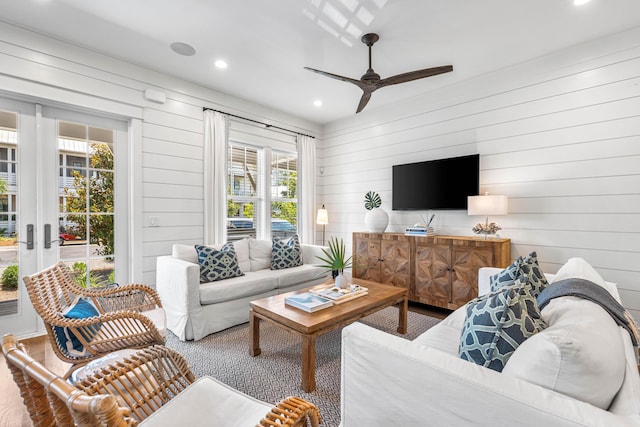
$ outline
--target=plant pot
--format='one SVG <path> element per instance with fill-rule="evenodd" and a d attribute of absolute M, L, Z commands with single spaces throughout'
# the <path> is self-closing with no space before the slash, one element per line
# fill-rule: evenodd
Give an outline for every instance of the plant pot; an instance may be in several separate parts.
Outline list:
<path fill-rule="evenodd" d="M 389 219 L 388 214 L 381 208 L 374 208 L 376 209 L 369 210 L 365 216 L 365 223 L 369 232 L 374 233 L 383 233 L 386 229 L 388 225 Z"/>

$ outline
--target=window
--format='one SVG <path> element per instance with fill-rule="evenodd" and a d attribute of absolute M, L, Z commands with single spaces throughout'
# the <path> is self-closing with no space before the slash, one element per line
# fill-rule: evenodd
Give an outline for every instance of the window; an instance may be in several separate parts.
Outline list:
<path fill-rule="evenodd" d="M 288 237 L 296 233 L 297 229 L 297 153 L 272 152 L 271 171 L 271 232 L 273 237 Z"/>
<path fill-rule="evenodd" d="M 271 129 L 232 121 L 229 128 L 229 141 L 227 149 L 227 240 L 235 240 L 250 236 L 262 239 L 269 239 L 274 236 L 287 237 L 296 233 L 298 221 L 297 196 L 298 161 L 296 136 L 283 132 L 278 132 Z"/>
<path fill-rule="evenodd" d="M 259 159 L 262 154 L 261 150 L 257 148 L 240 144 L 230 143 L 228 147 L 227 188 L 227 215 L 228 219 L 227 228 L 228 240 L 236 240 L 251 236 L 256 238 L 256 228 L 254 224 L 254 212 L 258 202 L 260 177 L 259 172 Z"/>

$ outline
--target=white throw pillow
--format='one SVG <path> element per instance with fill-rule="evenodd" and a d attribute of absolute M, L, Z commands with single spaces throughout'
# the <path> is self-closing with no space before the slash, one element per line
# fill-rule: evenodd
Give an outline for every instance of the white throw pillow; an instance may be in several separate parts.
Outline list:
<path fill-rule="evenodd" d="M 193 263 L 198 264 L 198 258 L 196 250 L 194 245 L 177 244 L 173 244 L 172 249 L 172 255 L 174 258 L 178 258 L 188 262 L 192 262 Z"/>
<path fill-rule="evenodd" d="M 272 242 L 269 240 L 262 240 L 253 238 L 249 238 L 249 256 L 251 268 L 250 271 L 255 271 L 263 269 L 270 269 L 271 265 L 272 251 Z"/>
<path fill-rule="evenodd" d="M 233 241 L 233 243 L 237 257 L 238 263 L 241 271 L 246 272 L 251 271 L 251 267 L 249 255 L 250 254 L 249 239 L 245 238 L 237 241 Z"/>
<path fill-rule="evenodd" d="M 553 299 L 542 311 L 542 317 L 549 324 L 547 328 L 529 338 L 520 345 L 511 356 L 502 372 L 505 375 L 513 376 L 572 397 L 606 410 L 621 387 L 625 373 L 625 353 L 619 327 L 608 313 L 597 304 L 579 297 L 568 296 Z"/>
<path fill-rule="evenodd" d="M 590 281 L 606 289 L 620 302 L 618 298 L 618 294 L 617 290 L 607 283 L 589 263 L 582 258 L 576 257 L 570 259 L 560 268 L 551 282 L 552 283 L 571 278 L 578 278 Z"/>

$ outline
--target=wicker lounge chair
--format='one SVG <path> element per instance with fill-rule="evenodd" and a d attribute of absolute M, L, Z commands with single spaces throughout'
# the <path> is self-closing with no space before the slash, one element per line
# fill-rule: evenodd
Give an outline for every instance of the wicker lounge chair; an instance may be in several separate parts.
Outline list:
<path fill-rule="evenodd" d="M 103 289 L 89 289 L 79 286 L 74 280 L 70 270 L 64 263 L 59 263 L 31 276 L 25 276 L 23 279 L 34 308 L 43 320 L 54 351 L 60 359 L 73 365 L 64 377 L 68 377 L 74 370 L 90 361 L 117 350 L 128 348 L 140 348 L 165 342 L 165 313 L 157 293 L 148 286 L 140 284 L 131 284 Z"/>
<path fill-rule="evenodd" d="M 218 418 L 221 405 L 228 405 L 235 399 L 245 399 L 248 406 L 266 411 L 266 415 L 260 420 L 256 419 L 256 425 L 264 427 L 286 426 L 295 427 L 307 426 L 318 427 L 321 418 L 316 406 L 299 397 L 289 397 L 272 407 L 242 394 L 207 377 L 196 380 L 185 360 L 179 353 L 160 345 L 144 348 L 109 365 L 102 366 L 91 375 L 76 383 L 75 387 L 51 372 L 27 354 L 23 346 L 17 342 L 14 336 L 9 334 L 2 338 L 2 351 L 20 391 L 35 427 L 46 426 L 132 426 L 144 421 L 158 410 L 153 425 L 161 424 L 172 417 L 166 410 L 170 410 L 176 396 L 185 390 L 185 401 L 189 404 L 202 388 L 191 390 L 192 394 L 188 396 L 190 385 L 202 385 L 218 392 L 209 399 L 213 404 L 190 408 L 189 412 L 198 412 L 196 417 L 210 423 L 215 419 L 218 426 L 238 426 L 238 420 L 242 413 L 235 414 L 233 419 Z M 176 405 L 179 417 L 184 415 L 182 402 Z M 168 425 L 176 425 L 171 420 Z"/>

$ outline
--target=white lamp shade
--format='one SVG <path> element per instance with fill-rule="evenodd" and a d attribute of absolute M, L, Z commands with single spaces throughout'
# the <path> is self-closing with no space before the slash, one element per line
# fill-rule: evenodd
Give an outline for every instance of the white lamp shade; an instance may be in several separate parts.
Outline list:
<path fill-rule="evenodd" d="M 468 215 L 483 215 L 481 216 L 506 215 L 508 212 L 508 199 L 506 195 L 480 195 L 478 196 L 468 196 Z"/>
<path fill-rule="evenodd" d="M 324 225 L 328 224 L 328 213 L 324 206 L 324 204 L 321 209 L 318 209 L 316 223 L 320 225 Z"/>

